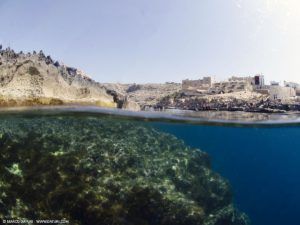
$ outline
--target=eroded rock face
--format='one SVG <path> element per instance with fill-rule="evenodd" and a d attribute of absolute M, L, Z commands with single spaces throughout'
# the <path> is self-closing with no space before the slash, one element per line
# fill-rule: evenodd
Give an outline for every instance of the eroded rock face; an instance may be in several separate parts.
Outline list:
<path fill-rule="evenodd" d="M 122 109 L 133 111 L 140 111 L 141 109 L 139 104 L 133 101 L 127 99 L 129 98 L 125 98 L 122 105 Z"/>
<path fill-rule="evenodd" d="M 115 107 L 116 105 L 113 99 L 113 96 L 109 95 L 104 87 L 87 76 L 82 72 L 74 68 L 65 66 L 53 61 L 50 56 L 45 56 L 43 52 L 30 54 L 16 53 L 10 49 L 0 50 L 0 105 L 9 105 L 9 101 L 13 105 L 35 103 L 50 103 L 52 99 L 59 101 L 62 103 L 77 103 L 94 104 L 102 106 Z"/>
<path fill-rule="evenodd" d="M 177 92 L 181 90 L 181 84 L 175 83 L 153 84 L 150 83 L 146 84 L 122 84 L 116 83 L 118 84 L 110 83 L 104 83 L 103 85 L 108 89 L 116 92 L 121 96 L 122 96 L 126 97 L 129 101 L 137 103 L 140 107 L 143 110 L 150 106 L 155 106 L 159 103 L 161 99 L 167 96 L 172 95 Z"/>
<path fill-rule="evenodd" d="M 172 135 L 160 132 L 138 123 L 101 118 L 85 117 L 53 117 L 26 118 L 16 117 L 0 119 L 0 218 L 7 218 L 49 219 L 54 217 L 60 219 L 65 218 L 73 224 L 139 225 L 143 224 L 152 225 L 244 225 L 248 224 L 247 216 L 237 211 L 232 205 L 232 199 L 229 183 L 211 170 L 208 155 L 197 149 L 192 149 Z"/>

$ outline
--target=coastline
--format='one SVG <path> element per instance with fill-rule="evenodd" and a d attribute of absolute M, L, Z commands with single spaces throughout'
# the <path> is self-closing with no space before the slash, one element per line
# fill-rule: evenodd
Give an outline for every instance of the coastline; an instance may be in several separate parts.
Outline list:
<path fill-rule="evenodd" d="M 92 116 L 110 116 L 130 119 L 134 120 L 155 121 L 198 124 L 230 125 L 261 126 L 294 125 L 300 124 L 300 113 L 295 112 L 283 113 L 257 113 L 233 111 L 198 111 L 198 112 L 187 110 L 177 110 L 153 111 L 133 111 L 115 108 L 100 107 L 93 105 L 87 105 L 70 104 L 66 105 L 59 105 L 29 106 L 7 107 L 0 107 L 0 116 L 12 116 L 17 114 L 36 115 L 51 116 L 61 114 L 74 114 L 78 115 L 83 114 L 89 114 Z"/>

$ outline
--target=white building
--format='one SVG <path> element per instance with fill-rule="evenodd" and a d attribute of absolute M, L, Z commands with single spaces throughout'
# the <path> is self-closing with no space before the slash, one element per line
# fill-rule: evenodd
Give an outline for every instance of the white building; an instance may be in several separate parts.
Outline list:
<path fill-rule="evenodd" d="M 296 92 L 294 88 L 289 87 L 285 87 L 274 85 L 270 85 L 269 88 L 270 100 L 275 101 L 286 101 L 296 97 Z"/>
<path fill-rule="evenodd" d="M 290 87 L 295 89 L 297 97 L 298 96 L 300 96 L 300 84 L 293 82 L 288 82 L 284 81 L 284 86 L 286 87 Z"/>

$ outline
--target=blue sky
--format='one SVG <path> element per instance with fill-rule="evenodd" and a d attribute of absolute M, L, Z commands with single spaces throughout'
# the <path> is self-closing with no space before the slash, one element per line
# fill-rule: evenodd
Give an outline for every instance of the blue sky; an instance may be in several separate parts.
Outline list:
<path fill-rule="evenodd" d="M 70 66 L 80 68 L 96 80 L 102 82 L 135 82 L 140 83 L 151 82 L 180 81 L 185 78 L 194 79 L 209 75 L 213 76 L 217 79 L 223 79 L 232 75 L 253 75 L 257 73 L 263 73 L 268 80 L 292 80 L 300 82 L 300 18 L 299 14 L 300 5 L 299 0 L 163 0 L 27 0 L 0 0 L 0 41 L 5 47 L 10 46 L 16 50 L 30 51 L 43 49 L 45 53 Z"/>

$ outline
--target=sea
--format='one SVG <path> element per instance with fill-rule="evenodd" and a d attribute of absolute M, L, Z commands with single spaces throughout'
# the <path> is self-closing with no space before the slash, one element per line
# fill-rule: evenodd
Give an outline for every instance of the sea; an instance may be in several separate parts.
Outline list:
<path fill-rule="evenodd" d="M 300 208 L 299 204 L 300 200 L 300 149 L 299 145 L 300 137 L 300 125 L 291 126 L 281 125 L 274 127 L 236 126 L 238 127 L 229 126 L 176 124 L 160 123 L 154 123 L 153 126 L 165 132 L 171 133 L 185 141 L 185 143 L 191 146 L 202 149 L 211 156 L 213 168 L 229 180 L 232 186 L 234 194 L 234 201 L 238 208 L 247 214 L 250 218 L 253 225 L 295 225 L 300 224 Z"/>
<path fill-rule="evenodd" d="M 135 112 L 89 107 L 71 106 L 67 107 L 10 108 L 0 111 L 0 216 L 5 220 L 27 220 L 28 224 L 36 219 L 56 220 L 56 224 L 175 224 L 240 225 L 244 224 L 261 225 L 300 225 L 300 114 L 268 114 L 229 112 L 194 112 L 173 110 L 165 112 Z M 247 216 L 247 222 L 232 217 L 234 211 L 227 212 L 229 204 L 236 208 L 236 212 Z M 197 151 L 206 154 L 198 157 L 198 162 L 192 158 Z M 199 168 L 193 163 L 194 170 L 190 169 L 189 159 L 199 163 Z M 207 184 L 206 178 L 212 181 L 217 179 L 213 187 Z M 231 189 L 229 198 L 226 190 Z M 177 185 L 178 178 L 181 183 Z"/>

